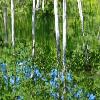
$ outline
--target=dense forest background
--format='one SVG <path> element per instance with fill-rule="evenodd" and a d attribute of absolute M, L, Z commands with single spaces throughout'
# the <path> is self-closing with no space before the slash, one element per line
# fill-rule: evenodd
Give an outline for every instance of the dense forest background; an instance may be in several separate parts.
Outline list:
<path fill-rule="evenodd" d="M 18 62 L 22 62 L 26 61 L 25 66 L 30 66 L 34 65 L 38 66 L 39 70 L 43 71 L 45 75 L 43 76 L 47 76 L 49 81 L 51 79 L 50 78 L 48 74 L 53 68 L 57 68 L 57 69 L 62 70 L 63 66 L 62 64 L 62 59 L 61 61 L 59 68 L 58 68 L 57 64 L 56 47 L 55 28 L 54 9 L 54 1 L 52 0 L 46 0 L 44 6 L 44 11 L 42 8 L 42 2 L 40 5 L 39 9 L 36 10 L 35 23 L 35 55 L 33 60 L 32 57 L 31 53 L 32 49 L 32 0 L 14 0 L 15 18 L 15 48 L 12 48 L 11 43 L 11 7 L 10 0 L 0 0 L 0 64 L 5 63 L 7 64 L 7 76 L 12 76 L 10 75 L 16 76 L 17 72 L 16 73 L 16 68 L 18 68 Z M 81 22 L 78 9 L 77 0 L 66 0 L 67 2 L 67 37 L 66 58 L 66 64 L 68 71 L 72 73 L 73 81 L 70 86 L 73 88 L 73 84 L 77 84 L 79 86 L 75 91 L 74 89 L 75 93 L 80 88 L 84 88 L 84 91 L 95 94 L 97 99 L 96 100 L 100 100 L 100 44 L 100 0 L 82 0 L 82 8 L 84 23 L 84 36 L 82 35 Z M 15 87 L 14 85 L 9 87 L 9 89 L 5 88 L 7 86 L 3 82 L 2 76 L 2 72 L 0 72 L 0 86 L 1 86 L 1 83 L 4 84 L 2 88 L 0 87 L 0 95 L 0 99 L 3 100 L 14 100 L 15 97 L 20 95 L 24 96 L 24 100 L 30 99 L 31 100 L 41 100 L 45 98 L 49 98 L 50 100 L 54 99 L 49 96 L 49 92 L 50 85 L 45 85 L 43 86 L 41 85 L 46 83 L 41 83 L 41 79 L 38 80 L 37 84 L 33 84 L 31 79 L 26 80 L 22 79 L 22 82 L 19 87 L 13 95 L 13 90 Z M 60 36 L 60 40 L 61 56 L 62 54 L 62 50 L 63 32 L 62 27 L 63 22 L 62 18 L 63 14 L 63 9 L 62 0 L 58 0 L 58 10 L 59 22 Z M 6 47 L 4 43 L 5 39 L 4 17 L 4 9 L 5 5 L 7 8 L 7 26 L 8 40 L 8 44 Z M 75 99 L 67 99 L 70 100 L 77 100 L 77 96 L 76 99 L 70 92 L 66 97 L 70 97 L 70 96 Z M 87 100 L 84 95 L 83 97 L 85 97 L 78 100 Z M 37 91 L 41 94 L 39 98 L 38 95 Z M 59 89 L 55 91 L 59 91 L 62 93 Z M 20 77 L 23 77 L 22 73 Z M 88 99 L 90 100 L 94 100 L 96 99 Z M 85 45 L 83 49 L 83 44 Z M 39 99 L 36 98 L 38 97 Z"/>

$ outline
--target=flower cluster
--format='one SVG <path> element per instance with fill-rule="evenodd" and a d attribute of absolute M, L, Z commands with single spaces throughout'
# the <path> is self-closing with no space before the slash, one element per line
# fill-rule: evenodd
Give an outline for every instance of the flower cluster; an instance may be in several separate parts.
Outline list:
<path fill-rule="evenodd" d="M 96 100 L 96 96 L 93 94 L 89 94 L 86 96 L 90 99 L 88 100 Z"/>
<path fill-rule="evenodd" d="M 33 79 L 34 82 L 37 82 L 40 78 L 41 80 L 41 81 L 45 82 L 46 87 L 47 86 L 50 85 L 50 94 L 53 98 L 54 96 L 54 99 L 58 99 L 59 97 L 62 99 L 60 100 L 64 100 L 64 96 L 62 94 L 61 97 L 58 91 L 57 90 L 61 88 L 60 85 L 61 84 L 62 84 L 67 81 L 68 82 L 66 88 L 67 88 L 67 92 L 69 92 L 72 96 L 72 97 L 79 99 L 83 97 L 81 96 L 86 96 L 82 94 L 84 93 L 83 90 L 84 89 L 79 88 L 78 90 L 77 88 L 78 86 L 73 84 L 73 77 L 71 72 L 70 71 L 66 73 L 67 74 L 61 72 L 56 69 L 52 69 L 48 75 L 49 75 L 49 79 L 45 77 L 47 76 L 43 74 L 36 65 L 32 66 L 28 66 L 25 61 L 23 62 L 21 62 L 17 63 L 16 72 L 16 76 L 13 75 L 9 76 L 7 74 L 7 70 L 6 66 L 8 66 L 4 63 L 1 63 L 0 66 L 0 70 L 2 73 L 3 78 L 6 85 L 7 85 L 7 87 L 9 82 L 11 86 L 17 85 L 16 86 L 20 85 L 21 81 L 21 80 L 25 79 L 23 80 L 29 79 Z M 95 100 L 96 98 L 96 96 L 92 94 L 88 94 L 86 97 L 89 99 L 87 100 Z M 18 96 L 17 99 L 18 100 L 22 100 L 23 97 L 22 96 Z M 23 77 L 20 77 L 20 74 L 23 74 Z M 77 89 L 77 91 L 73 91 L 75 90 Z M 67 98 L 71 98 L 71 96 L 69 97 Z M 72 83 L 73 85 L 73 86 L 71 85 Z"/>

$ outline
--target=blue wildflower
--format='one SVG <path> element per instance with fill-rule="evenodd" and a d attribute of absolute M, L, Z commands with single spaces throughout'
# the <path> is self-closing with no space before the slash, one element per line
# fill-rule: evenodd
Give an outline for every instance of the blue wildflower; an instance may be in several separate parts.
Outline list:
<path fill-rule="evenodd" d="M 79 89 L 75 95 L 76 98 L 80 98 L 83 91 L 82 90 L 81 88 L 80 91 Z"/>
<path fill-rule="evenodd" d="M 61 100 L 64 100 L 64 96 L 61 96 Z"/>
<path fill-rule="evenodd" d="M 73 74 L 69 73 L 68 72 L 67 77 L 68 82 L 71 82 L 73 80 L 72 75 Z"/>
<path fill-rule="evenodd" d="M 52 69 L 50 74 L 53 79 L 56 77 L 57 77 L 58 73 L 57 69 L 53 69 L 53 71 Z"/>
<path fill-rule="evenodd" d="M 10 84 L 13 85 L 16 83 L 18 85 L 20 81 L 20 77 L 16 76 L 16 77 L 12 75 L 11 77 L 10 75 Z M 15 78 L 16 78 L 16 79 L 15 80 Z"/>
<path fill-rule="evenodd" d="M 47 79 L 43 77 L 42 76 L 42 80 L 46 82 L 47 82 Z"/>
<path fill-rule="evenodd" d="M 7 64 L 3 63 L 1 65 L 1 70 L 3 73 L 4 74 L 8 73 L 7 72 L 6 65 Z"/>
<path fill-rule="evenodd" d="M 4 75 L 3 78 L 6 85 L 8 85 L 8 76 L 6 75 Z"/>
<path fill-rule="evenodd" d="M 10 84 L 14 85 L 15 81 L 15 77 L 13 76 L 11 76 L 10 79 Z"/>
<path fill-rule="evenodd" d="M 25 64 L 22 62 L 17 63 L 18 66 L 23 66 Z"/>
<path fill-rule="evenodd" d="M 17 98 L 15 99 L 20 100 L 24 100 L 23 96 L 17 96 Z"/>
<path fill-rule="evenodd" d="M 36 68 L 34 71 L 34 75 L 37 75 L 35 76 L 41 78 L 42 76 L 39 70 L 39 69 Z"/>
<path fill-rule="evenodd" d="M 50 81 L 50 85 L 53 87 L 58 88 L 59 85 L 56 80 L 52 79 Z"/>
<path fill-rule="evenodd" d="M 50 84 L 51 86 L 55 86 L 56 82 L 54 80 L 50 80 Z"/>
<path fill-rule="evenodd" d="M 34 80 L 35 82 L 39 79 L 35 77 Z"/>
<path fill-rule="evenodd" d="M 27 61 L 24 61 L 20 62 L 22 61 L 16 63 L 18 64 L 16 65 L 20 66 L 24 66 L 25 65 Z"/>
<path fill-rule="evenodd" d="M 23 69 L 25 76 L 25 78 L 30 78 L 31 76 L 31 71 L 32 71 L 31 67 L 25 66 Z"/>
<path fill-rule="evenodd" d="M 89 96 L 88 100 L 96 100 L 96 96 L 92 94 L 88 94 L 88 98 Z"/>
<path fill-rule="evenodd" d="M 58 100 L 59 96 L 59 93 L 53 92 L 52 94 L 51 92 L 51 96 L 52 96 L 56 99 L 54 100 Z"/>
<path fill-rule="evenodd" d="M 19 84 L 20 81 L 20 77 L 16 77 L 16 84 Z"/>

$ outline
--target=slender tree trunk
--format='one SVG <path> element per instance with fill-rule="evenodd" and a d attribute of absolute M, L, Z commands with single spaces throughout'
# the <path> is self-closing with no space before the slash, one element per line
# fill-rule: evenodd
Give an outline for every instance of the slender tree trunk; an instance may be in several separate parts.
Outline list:
<path fill-rule="evenodd" d="M 40 0 L 37 0 L 36 7 L 38 10 L 40 5 Z"/>
<path fill-rule="evenodd" d="M 87 42 L 84 43 L 83 41 L 83 51 L 84 49 L 83 53 L 85 58 L 84 59 L 84 66 L 88 65 L 89 61 L 88 56 L 89 58 L 89 53 L 88 52 L 89 46 Z M 79 11 L 81 22 L 82 28 L 82 32 L 83 34 L 82 34 L 84 38 L 84 30 L 83 20 L 82 7 L 81 0 L 77 0 L 78 4 Z"/>
<path fill-rule="evenodd" d="M 63 0 L 63 74 L 65 77 L 66 69 L 66 27 L 67 29 L 66 20 L 66 0 Z M 64 87 L 63 94 L 67 93 L 66 92 L 66 88 L 65 90 L 66 84 L 66 82 L 64 82 Z"/>
<path fill-rule="evenodd" d="M 33 4 L 32 13 L 32 37 L 33 41 L 32 50 L 32 57 L 34 57 L 34 53 L 35 45 L 35 0 L 33 0 Z"/>
<path fill-rule="evenodd" d="M 83 27 L 84 27 L 83 23 L 83 19 L 82 8 L 81 0 L 77 0 L 78 4 L 79 13 L 81 21 L 82 29 L 83 37 L 84 35 L 83 29 L 84 31 Z"/>
<path fill-rule="evenodd" d="M 54 0 L 54 8 L 55 22 L 55 30 L 56 36 L 56 40 L 57 54 L 57 60 L 59 66 L 60 63 L 60 36 L 59 29 L 59 25 L 58 12 L 58 0 Z"/>
<path fill-rule="evenodd" d="M 44 12 L 44 0 L 42 0 L 42 9 Z"/>
<path fill-rule="evenodd" d="M 8 43 L 8 39 L 7 26 L 7 5 L 5 5 L 4 10 L 4 26 L 5 38 L 5 42 L 4 42 L 6 46 Z"/>
<path fill-rule="evenodd" d="M 67 28 L 66 23 L 66 0 L 63 0 L 63 62 L 64 72 L 66 68 L 65 69 L 66 65 L 66 26 Z"/>
<path fill-rule="evenodd" d="M 81 21 L 82 34 L 83 38 L 84 36 L 84 31 L 83 26 L 84 28 L 83 22 L 83 18 L 82 7 L 81 0 L 77 0 L 78 4 L 79 13 Z M 87 47 L 85 45 L 83 41 L 83 49 Z"/>
<path fill-rule="evenodd" d="M 15 37 L 14 24 L 14 0 L 11 0 L 11 20 L 12 32 L 12 45 L 14 48 L 15 44 Z"/>

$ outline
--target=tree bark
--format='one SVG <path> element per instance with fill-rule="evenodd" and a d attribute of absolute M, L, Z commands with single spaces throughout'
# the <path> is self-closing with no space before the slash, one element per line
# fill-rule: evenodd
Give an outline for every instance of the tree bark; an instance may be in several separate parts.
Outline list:
<path fill-rule="evenodd" d="M 42 0 L 42 9 L 44 12 L 44 0 Z"/>
<path fill-rule="evenodd" d="M 7 26 L 7 5 L 5 5 L 4 8 L 4 29 L 5 37 L 5 41 L 4 42 L 6 46 L 8 43 L 8 39 Z"/>
<path fill-rule="evenodd" d="M 14 24 L 14 0 L 11 0 L 11 20 L 12 32 L 12 45 L 14 48 L 15 44 L 15 37 Z"/>
<path fill-rule="evenodd" d="M 37 0 L 36 7 L 38 10 L 40 5 L 40 0 Z"/>
<path fill-rule="evenodd" d="M 34 51 L 35 47 L 35 0 L 33 0 L 33 4 L 32 13 L 32 37 L 33 41 L 32 50 L 32 57 L 34 57 L 34 53 L 35 49 Z"/>
<path fill-rule="evenodd" d="M 64 70 L 65 72 L 66 62 L 66 27 L 67 29 L 66 22 L 66 0 L 63 0 L 63 64 Z"/>
<path fill-rule="evenodd" d="M 64 77 L 67 69 L 66 68 L 66 27 L 67 29 L 66 21 L 66 0 L 63 0 L 63 73 Z M 65 90 L 66 85 L 66 81 L 64 81 L 64 87 L 63 94 L 67 93 L 66 92 L 66 88 Z"/>
<path fill-rule="evenodd" d="M 89 47 L 88 42 L 83 42 L 83 48 L 84 52 L 83 50 L 84 58 L 84 66 L 87 66 L 89 63 L 89 55 L 88 50 L 89 52 Z M 82 7 L 81 0 L 77 0 L 78 4 L 79 12 L 82 26 L 82 34 L 84 38 L 84 29 L 83 20 Z"/>
<path fill-rule="evenodd" d="M 55 29 L 56 37 L 56 41 L 57 55 L 57 62 L 59 66 L 60 63 L 60 36 L 59 29 L 59 25 L 58 12 L 58 0 L 54 0 L 54 8 L 55 22 Z"/>
<path fill-rule="evenodd" d="M 79 13 L 81 21 L 82 29 L 83 37 L 84 36 L 84 32 L 83 31 L 84 31 L 83 27 L 84 27 L 83 23 L 83 19 L 82 8 L 81 0 L 77 0 L 78 4 Z"/>

